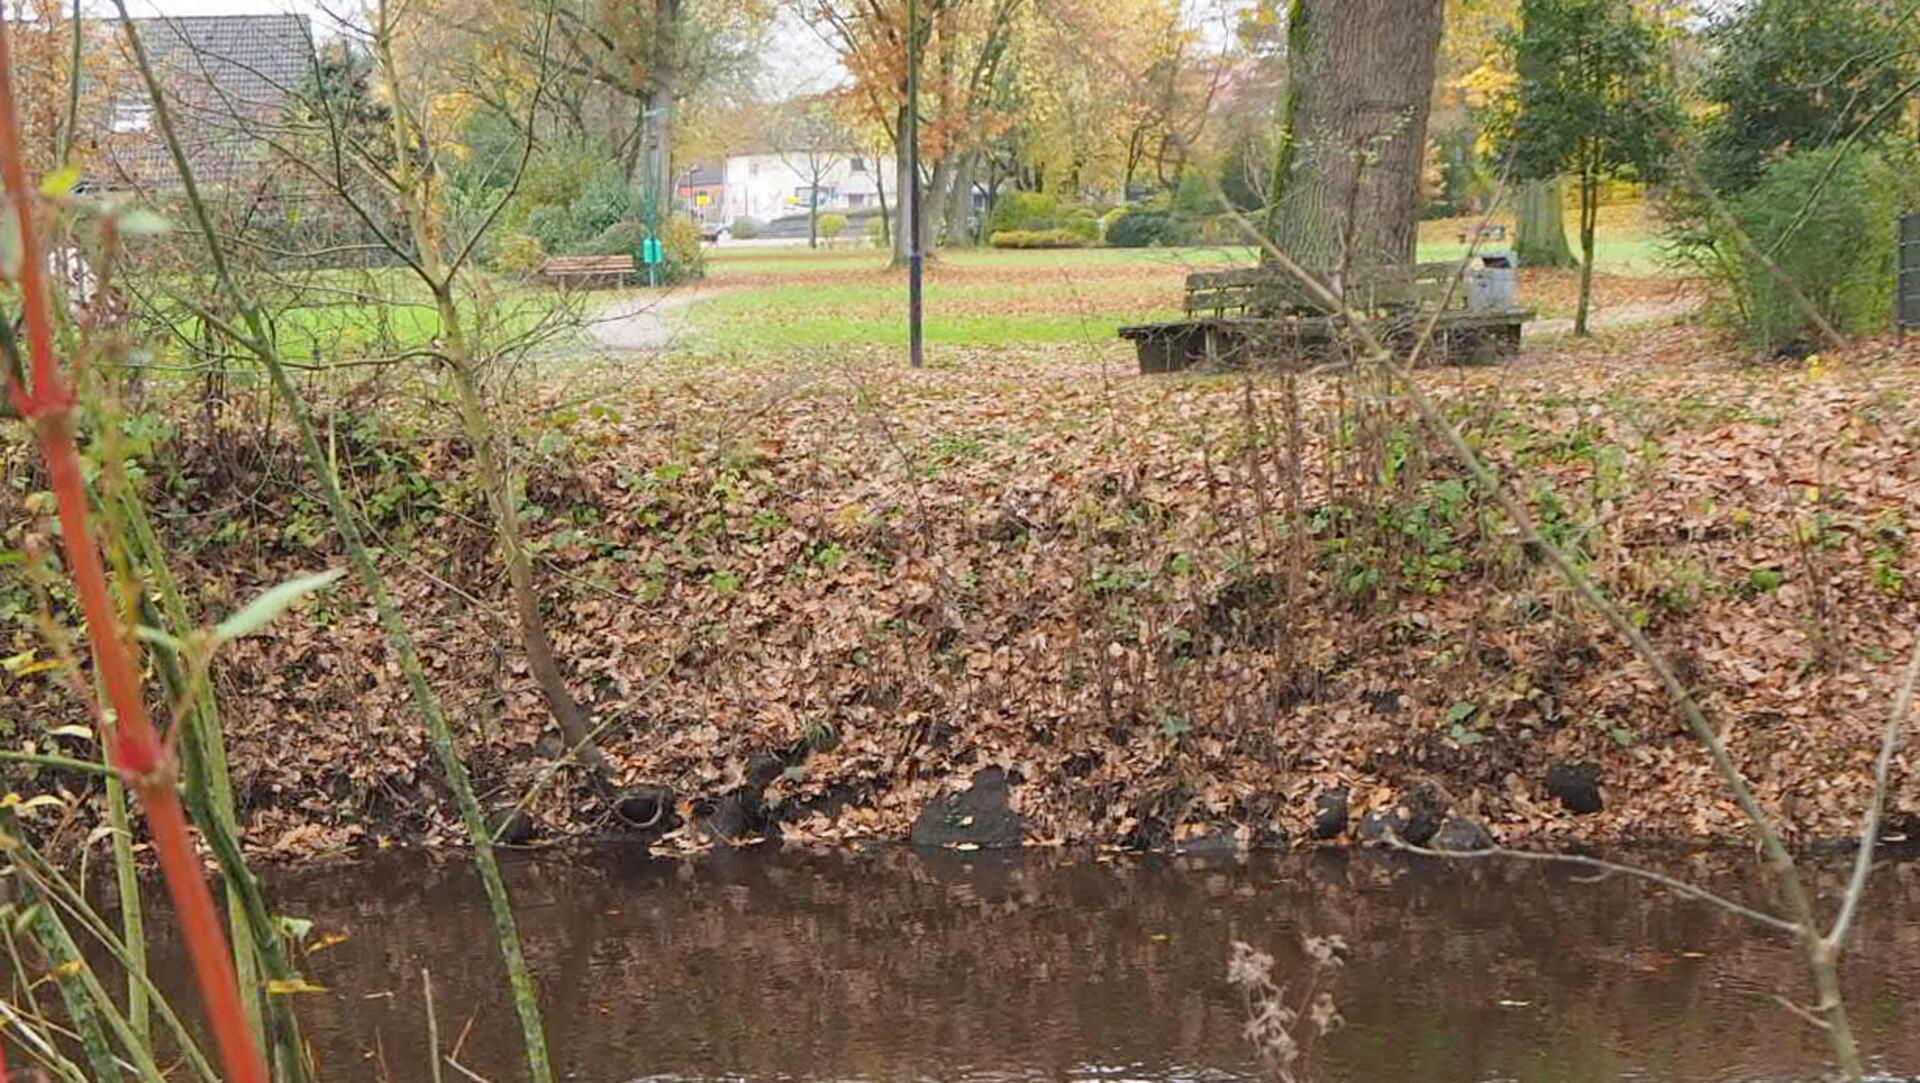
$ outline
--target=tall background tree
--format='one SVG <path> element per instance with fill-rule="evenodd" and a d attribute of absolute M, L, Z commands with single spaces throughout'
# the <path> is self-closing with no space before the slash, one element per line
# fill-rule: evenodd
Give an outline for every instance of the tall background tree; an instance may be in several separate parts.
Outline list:
<path fill-rule="evenodd" d="M 26 0 L 0 5 L 0 11 L 13 21 L 12 56 L 19 87 L 17 105 L 20 127 L 20 146 L 28 170 L 36 176 L 51 172 L 75 140 L 67 125 L 71 110 L 69 93 L 80 88 L 70 79 L 74 69 L 74 28 L 67 9 L 57 0 Z M 80 60 L 84 74 L 86 64 L 84 52 Z"/>
<path fill-rule="evenodd" d="M 1290 76 L 1280 124 L 1267 231 L 1274 244 L 1303 266 L 1323 270 L 1370 264 L 1409 264 L 1414 258 L 1421 205 L 1421 178 L 1443 15 L 1442 0 L 1293 0 L 1286 18 Z"/>
<path fill-rule="evenodd" d="M 818 247 L 820 208 L 823 188 L 836 169 L 844 162 L 850 139 L 835 115 L 835 103 L 830 99 L 812 96 L 789 101 L 772 111 L 766 127 L 767 142 L 781 159 L 807 185 L 808 243 L 810 248 Z"/>
<path fill-rule="evenodd" d="M 988 142 L 1005 128 L 1001 77 L 1016 28 L 1016 16 L 1028 0 L 926 0 L 921 6 L 922 93 L 920 115 L 923 252 L 937 238 L 966 231 L 972 191 L 986 156 Z M 907 32 L 905 0 L 790 0 L 796 13 L 829 43 L 852 79 L 851 98 L 862 121 L 883 129 L 894 151 L 901 185 L 907 181 L 905 129 Z M 905 230 L 893 229 L 894 263 L 904 265 L 906 246 Z M 896 215 L 906 211 L 896 196 Z"/>
<path fill-rule="evenodd" d="M 549 145 L 591 146 L 620 165 L 639 201 L 670 199 L 676 162 L 675 133 L 701 125 L 746 97 L 771 23 L 772 0 L 585 0 L 560 6 L 547 62 L 552 75 L 534 124 L 536 138 Z M 472 70 L 471 83 L 503 124 L 518 123 L 486 85 L 522 86 L 541 59 L 541 24 L 527 4 L 480 4 L 434 65 L 443 69 L 464 65 Z"/>
<path fill-rule="evenodd" d="M 1032 186 L 1075 198 L 1099 193 L 1124 201 L 1139 189 L 1175 189 L 1211 125 L 1219 124 L 1218 109 L 1235 70 L 1229 53 L 1213 49 L 1190 11 L 1164 0 L 1058 0 L 1033 10 L 1016 45 L 1015 74 L 1016 98 L 1009 131 L 1018 139 L 1019 160 Z"/>
<path fill-rule="evenodd" d="M 1912 0 L 1755 0 L 1725 10 L 1707 31 L 1711 57 L 1700 91 L 1713 110 L 1703 132 L 1702 168 L 1709 182 L 1719 191 L 1741 190 L 1757 181 L 1767 165 L 1785 155 L 1847 140 L 1870 139 L 1916 123 L 1914 78 L 1920 70 L 1920 4 Z M 1920 129 L 1906 128 L 1908 138 L 1920 138 Z"/>
<path fill-rule="evenodd" d="M 1442 51 L 1443 85 L 1455 106 L 1448 119 L 1461 129 L 1464 156 L 1449 162 L 1449 168 L 1472 173 L 1476 186 L 1489 192 L 1496 187 L 1503 165 L 1501 148 L 1492 137 L 1503 129 L 1503 118 L 1511 111 L 1517 83 L 1511 51 L 1502 40 L 1520 31 L 1521 0 L 1461 0 L 1449 6 L 1446 36 Z M 1565 187 L 1562 178 L 1521 179 L 1511 186 L 1510 206 L 1515 222 L 1515 252 L 1522 266 L 1564 268 L 1578 264 L 1567 235 L 1565 216 Z M 1453 205 L 1455 212 L 1485 210 L 1483 203 Z M 1464 186 L 1456 176 L 1448 178 L 1448 190 L 1457 194 Z"/>
<path fill-rule="evenodd" d="M 1894 237 L 1887 223 L 1920 200 L 1920 0 L 1756 0 L 1717 13 L 1687 70 L 1697 72 L 1697 148 L 1680 146 L 1682 170 L 1663 200 L 1670 250 L 1719 287 L 1714 300 L 1722 317 L 1743 330 L 1752 345 L 1770 349 L 1884 326 L 1890 307 Z"/>
<path fill-rule="evenodd" d="M 1601 182 L 1609 177 L 1646 178 L 1656 175 L 1665 157 L 1662 133 L 1678 122 L 1664 89 L 1657 34 L 1627 0 L 1522 0 L 1519 32 L 1510 36 L 1518 84 L 1505 135 L 1520 179 L 1546 182 L 1566 174 L 1576 181 L 1579 201 L 1580 287 L 1574 329 L 1581 336 L 1588 332 Z"/>

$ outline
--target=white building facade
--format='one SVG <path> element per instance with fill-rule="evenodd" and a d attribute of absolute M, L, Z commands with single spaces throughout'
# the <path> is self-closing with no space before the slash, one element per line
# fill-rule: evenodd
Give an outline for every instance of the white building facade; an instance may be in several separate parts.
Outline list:
<path fill-rule="evenodd" d="M 889 156 L 878 159 L 861 151 L 780 154 L 768 152 L 735 155 L 726 158 L 724 198 L 728 222 L 747 216 L 764 222 L 807 211 L 814 184 L 814 164 L 819 164 L 819 208 L 822 213 L 878 210 L 883 189 L 888 207 L 893 205 L 896 190 L 894 164 Z"/>

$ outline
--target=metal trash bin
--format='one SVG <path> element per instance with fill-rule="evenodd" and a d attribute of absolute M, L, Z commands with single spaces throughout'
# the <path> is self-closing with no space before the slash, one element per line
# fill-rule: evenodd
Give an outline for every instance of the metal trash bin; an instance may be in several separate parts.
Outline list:
<path fill-rule="evenodd" d="M 1517 259 L 1513 252 L 1501 250 L 1477 253 L 1474 258 L 1477 265 L 1468 267 L 1465 278 L 1468 306 L 1471 311 L 1491 311 L 1517 307 Z"/>

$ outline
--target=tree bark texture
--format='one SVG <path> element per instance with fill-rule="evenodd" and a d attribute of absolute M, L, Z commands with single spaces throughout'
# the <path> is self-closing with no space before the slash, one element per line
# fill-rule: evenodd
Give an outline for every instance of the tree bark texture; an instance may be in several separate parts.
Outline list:
<path fill-rule="evenodd" d="M 954 178 L 951 149 L 933 164 L 923 198 L 921 221 L 923 253 L 931 252 L 933 245 L 948 235 L 947 214 L 949 202 L 948 195 Z"/>
<path fill-rule="evenodd" d="M 892 232 L 892 267 L 903 268 L 908 264 L 908 242 L 912 201 L 915 191 L 914 178 L 910 177 L 910 161 L 906 133 L 908 124 L 907 107 L 904 103 L 898 109 L 895 126 L 896 188 L 895 227 Z"/>
<path fill-rule="evenodd" d="M 1304 267 L 1328 272 L 1354 266 L 1410 264 L 1414 258 L 1421 201 L 1420 184 L 1437 53 L 1443 22 L 1443 0 L 1294 0 L 1290 9 L 1289 51 L 1293 60 L 1276 165 L 1276 195 L 1268 229 L 1276 246 Z"/>
<path fill-rule="evenodd" d="M 1516 254 L 1522 266 L 1566 268 L 1575 266 L 1575 259 L 1569 243 L 1564 219 L 1563 184 L 1559 179 L 1525 182 L 1516 194 L 1516 215 L 1517 223 Z"/>
<path fill-rule="evenodd" d="M 972 228 L 972 194 L 979 155 L 976 150 L 963 155 L 959 162 L 949 185 L 947 219 L 947 242 L 955 246 L 969 246 L 976 243 Z"/>
<path fill-rule="evenodd" d="M 652 140 L 655 150 L 650 181 L 654 192 L 656 221 L 664 221 L 674 195 L 673 147 L 675 99 L 678 91 L 678 42 L 681 19 L 681 0 L 656 0 L 652 114 Z"/>

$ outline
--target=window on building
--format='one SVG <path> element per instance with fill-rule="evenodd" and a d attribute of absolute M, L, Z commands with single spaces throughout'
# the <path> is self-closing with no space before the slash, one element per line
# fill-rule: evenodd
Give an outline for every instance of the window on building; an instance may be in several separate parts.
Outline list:
<path fill-rule="evenodd" d="M 859 156 L 852 156 L 849 160 L 849 167 L 851 172 L 858 173 L 866 172 L 866 164 L 864 158 Z"/>
<path fill-rule="evenodd" d="M 134 133 L 151 131 L 153 126 L 153 109 L 149 102 L 114 102 L 110 118 L 110 130 L 115 133 Z"/>

